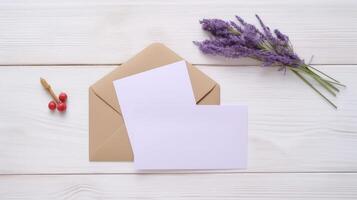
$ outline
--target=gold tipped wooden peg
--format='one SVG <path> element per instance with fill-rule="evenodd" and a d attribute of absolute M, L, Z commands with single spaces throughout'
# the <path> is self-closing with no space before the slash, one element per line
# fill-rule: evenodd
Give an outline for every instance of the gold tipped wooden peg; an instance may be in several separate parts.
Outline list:
<path fill-rule="evenodd" d="M 59 103 L 60 102 L 58 98 L 54 92 L 51 87 L 48 83 L 44 78 L 40 78 L 40 80 L 41 84 L 44 88 L 51 96 L 56 103 Z"/>

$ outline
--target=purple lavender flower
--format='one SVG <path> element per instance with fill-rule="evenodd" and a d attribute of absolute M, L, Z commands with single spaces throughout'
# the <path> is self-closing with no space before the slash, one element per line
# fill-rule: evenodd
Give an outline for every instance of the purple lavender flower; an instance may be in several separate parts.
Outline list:
<path fill-rule="evenodd" d="M 337 108 L 334 104 L 321 93 L 301 75 L 301 73 L 310 76 L 314 79 L 333 95 L 340 91 L 333 85 L 344 86 L 334 79 L 318 70 L 319 74 L 311 66 L 306 64 L 294 51 L 288 36 L 282 33 L 277 28 L 272 32 L 269 27 L 264 24 L 260 17 L 256 15 L 262 30 L 261 31 L 253 25 L 246 22 L 240 17 L 236 16 L 237 23 L 233 21 L 228 22 L 220 19 L 204 19 L 199 22 L 202 24 L 202 29 L 208 32 L 214 37 L 200 42 L 194 41 L 194 42 L 204 54 L 208 54 L 233 58 L 248 57 L 262 61 L 263 66 L 280 65 L 282 70 L 288 68 L 292 71 L 324 98 L 332 105 Z"/>
<path fill-rule="evenodd" d="M 253 25 L 246 22 L 237 15 L 236 18 L 240 25 L 232 21 L 228 22 L 218 19 L 204 19 L 200 21 L 203 29 L 211 33 L 215 37 L 201 42 L 194 42 L 204 54 L 218 55 L 232 58 L 247 57 L 251 57 L 262 61 L 264 66 L 277 65 L 289 66 L 296 67 L 302 64 L 302 60 L 292 51 L 292 47 L 290 45 L 289 38 L 278 30 L 274 30 L 275 36 L 273 35 L 268 27 L 261 20 L 257 14 L 256 16 L 259 21 L 263 31 L 263 33 Z"/>
<path fill-rule="evenodd" d="M 287 36 L 279 31 L 278 29 L 275 29 L 274 32 L 278 39 L 282 41 L 283 42 L 284 42 L 288 43 L 289 41 L 289 40 L 288 36 Z"/>
<path fill-rule="evenodd" d="M 229 23 L 219 19 L 215 19 L 207 20 L 209 19 L 204 19 L 199 22 L 202 24 L 202 29 L 207 31 L 211 33 L 213 35 L 219 37 L 225 37 L 229 35 L 229 27 L 230 27 Z"/>

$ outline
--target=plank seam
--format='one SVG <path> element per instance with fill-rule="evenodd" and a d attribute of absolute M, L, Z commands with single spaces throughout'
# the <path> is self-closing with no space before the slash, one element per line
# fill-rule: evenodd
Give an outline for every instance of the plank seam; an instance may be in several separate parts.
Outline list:
<path fill-rule="evenodd" d="M 55 176 L 59 175 L 64 176 L 85 175 L 200 175 L 205 174 L 209 175 L 230 174 L 357 174 L 357 171 L 312 171 L 300 172 L 296 171 L 278 172 L 262 172 L 256 171 L 258 172 L 166 172 L 168 173 L 163 172 L 153 173 L 155 172 L 150 172 L 144 173 L 146 172 L 138 173 L 133 172 L 125 173 L 8 173 L 10 174 L 1 173 L 0 176 Z"/>
<path fill-rule="evenodd" d="M 119 64 L 0 64 L 0 67 L 98 67 L 96 66 L 105 67 L 117 67 L 123 64 L 121 63 L 117 63 Z M 250 67 L 248 66 L 260 67 L 260 65 L 242 65 L 236 64 L 238 65 L 230 64 L 194 64 L 192 65 L 201 66 L 209 66 L 207 67 L 213 66 L 232 67 Z M 332 66 L 336 66 L 336 65 L 340 66 L 344 66 L 357 67 L 357 64 L 312 64 L 312 66 L 325 66 L 327 67 Z"/>

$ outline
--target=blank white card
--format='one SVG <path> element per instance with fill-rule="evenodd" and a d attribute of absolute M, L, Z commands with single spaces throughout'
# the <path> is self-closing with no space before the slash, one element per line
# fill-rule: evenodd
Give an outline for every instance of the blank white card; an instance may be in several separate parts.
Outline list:
<path fill-rule="evenodd" d="M 134 165 L 136 169 L 146 170 L 151 169 L 239 169 L 246 168 L 247 154 L 247 106 L 228 105 L 222 106 L 215 105 L 185 106 L 167 106 L 154 105 L 149 107 L 136 106 L 130 115 L 124 120 L 131 121 L 135 121 L 135 126 L 131 126 L 128 130 L 130 134 L 135 134 L 131 143 L 136 147 L 134 151 Z"/>
<path fill-rule="evenodd" d="M 124 119 L 125 123 L 134 153 L 135 153 L 136 144 L 134 141 L 134 135 L 133 131 L 129 131 L 130 128 L 139 125 L 133 120 L 129 120 L 130 116 L 134 114 L 132 110 L 138 106 L 148 107 L 152 105 L 162 105 L 166 104 L 173 105 L 195 105 L 195 101 L 190 79 L 185 61 L 180 61 L 168 65 L 156 68 L 117 80 L 113 81 L 119 103 Z"/>

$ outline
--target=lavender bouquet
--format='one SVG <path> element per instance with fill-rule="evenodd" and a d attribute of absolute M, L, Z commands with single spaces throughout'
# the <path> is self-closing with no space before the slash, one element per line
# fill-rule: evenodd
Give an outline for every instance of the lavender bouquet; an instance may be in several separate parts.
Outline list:
<path fill-rule="evenodd" d="M 263 66 L 280 66 L 279 70 L 289 70 L 296 74 L 297 76 L 335 108 L 338 107 L 317 89 L 306 77 L 307 76 L 318 83 L 327 91 L 334 96 L 339 92 L 338 86 L 346 87 L 338 81 L 308 64 L 295 53 L 292 45 L 288 37 L 275 28 L 274 33 L 264 24 L 258 15 L 256 15 L 262 30 L 257 29 L 254 25 L 248 23 L 238 16 L 235 17 L 239 23 L 232 21 L 226 21 L 218 19 L 204 19 L 200 21 L 203 30 L 208 31 L 212 36 L 211 38 L 200 42 L 194 42 L 204 54 L 217 55 L 232 58 L 248 57 L 259 60 L 263 63 Z"/>

